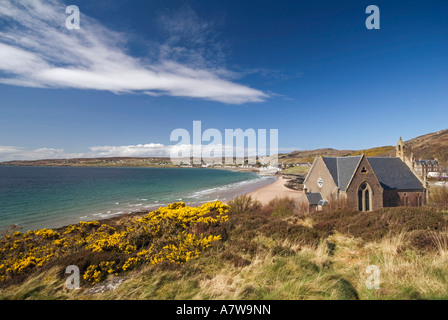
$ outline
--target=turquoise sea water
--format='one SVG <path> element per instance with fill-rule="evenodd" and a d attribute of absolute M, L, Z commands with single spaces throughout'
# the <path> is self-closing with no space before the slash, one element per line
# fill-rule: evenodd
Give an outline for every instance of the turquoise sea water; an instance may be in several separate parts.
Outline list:
<path fill-rule="evenodd" d="M 82 221 L 97 220 L 139 210 L 148 210 L 174 202 L 182 201 L 192 205 L 215 200 L 227 201 L 237 195 L 245 193 L 272 182 L 276 178 L 270 177 L 262 177 L 254 173 L 238 172 L 223 170 L 187 168 L 112 168 L 56 167 L 0 167 L 0 229 L 4 229 L 13 224 L 20 226 L 25 230 L 43 228 L 54 228 Z"/>

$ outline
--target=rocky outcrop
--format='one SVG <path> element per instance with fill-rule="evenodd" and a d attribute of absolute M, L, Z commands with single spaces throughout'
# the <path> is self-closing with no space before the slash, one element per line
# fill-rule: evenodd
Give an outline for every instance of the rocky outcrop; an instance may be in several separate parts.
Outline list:
<path fill-rule="evenodd" d="M 302 191 L 303 189 L 303 183 L 306 176 L 305 175 L 291 174 L 279 174 L 283 177 L 288 180 L 285 184 L 286 187 L 290 189 L 295 190 Z"/>

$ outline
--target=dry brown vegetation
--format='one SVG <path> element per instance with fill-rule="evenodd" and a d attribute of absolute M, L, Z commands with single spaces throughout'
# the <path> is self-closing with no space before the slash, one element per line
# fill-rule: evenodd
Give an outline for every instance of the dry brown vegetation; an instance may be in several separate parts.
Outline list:
<path fill-rule="evenodd" d="M 410 152 L 412 151 L 417 159 L 430 159 L 437 158 L 443 163 L 448 164 L 448 129 L 432 133 L 431 133 L 414 138 L 405 142 L 405 146 Z"/>
<path fill-rule="evenodd" d="M 222 234 L 222 239 L 199 256 L 182 265 L 168 263 L 152 266 L 145 266 L 126 275 L 125 282 L 116 290 L 98 294 L 88 294 L 90 287 L 84 287 L 76 291 L 70 291 L 64 288 L 63 266 L 54 265 L 43 273 L 39 273 L 22 283 L 0 291 L 0 297 L 10 299 L 37 299 L 41 298 L 68 299 L 448 299 L 448 213 L 441 208 L 389 208 L 369 213 L 353 212 L 341 209 L 331 212 L 301 213 L 294 200 L 286 198 L 276 199 L 264 207 L 247 195 L 231 201 L 230 221 L 220 224 L 205 226 L 195 231 L 207 234 Z M 377 265 L 381 272 L 380 289 L 367 289 L 365 282 L 368 276 L 365 268 L 370 265 Z M 78 262 L 73 256 L 73 264 Z"/>
<path fill-rule="evenodd" d="M 437 187 L 433 188 L 429 188 L 429 196 L 428 205 L 431 207 L 448 209 L 448 187 Z"/>

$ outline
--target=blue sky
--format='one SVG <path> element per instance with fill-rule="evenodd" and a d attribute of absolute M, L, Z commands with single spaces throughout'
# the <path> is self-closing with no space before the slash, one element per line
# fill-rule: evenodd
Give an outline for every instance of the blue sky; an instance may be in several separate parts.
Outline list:
<path fill-rule="evenodd" d="M 192 130 L 193 121 L 201 120 L 203 129 L 279 129 L 279 152 L 330 147 L 338 149 L 359 149 L 395 144 L 400 135 L 405 140 L 448 127 L 448 25 L 446 1 L 351 0 L 331 1 L 256 1 L 215 0 L 211 1 L 144 0 L 69 0 L 34 0 L 22 1 L 0 0 L 0 160 L 74 157 L 78 156 L 163 155 L 174 142 L 170 142 L 170 133 L 177 128 Z M 81 30 L 66 30 L 66 5 L 77 5 L 81 13 Z M 366 6 L 376 4 L 380 10 L 380 31 L 365 28 Z"/>

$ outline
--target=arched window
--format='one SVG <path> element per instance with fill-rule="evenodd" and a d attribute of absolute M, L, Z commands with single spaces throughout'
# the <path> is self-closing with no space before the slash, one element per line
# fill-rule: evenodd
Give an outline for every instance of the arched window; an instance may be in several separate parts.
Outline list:
<path fill-rule="evenodd" d="M 364 183 L 361 183 L 358 189 L 358 210 L 361 211 L 371 211 L 371 204 L 372 198 L 371 198 L 373 193 L 370 186 L 366 182 L 362 182 Z"/>
<path fill-rule="evenodd" d="M 370 194 L 368 189 L 366 189 L 365 194 L 364 200 L 365 202 L 365 211 L 370 211 Z"/>
<path fill-rule="evenodd" d="M 358 191 L 358 211 L 363 211 L 363 192 L 360 188 Z"/>

